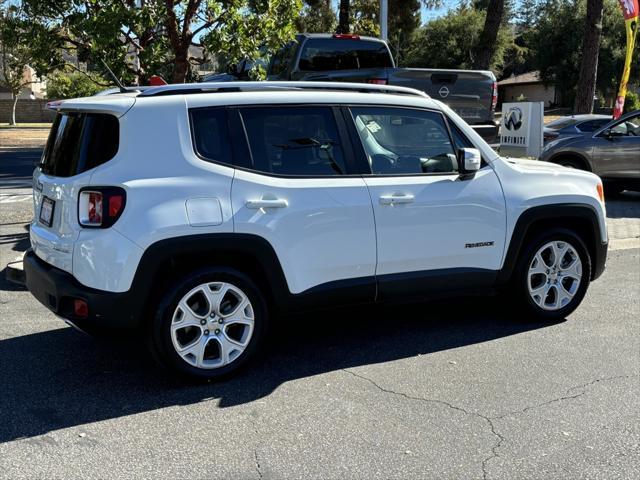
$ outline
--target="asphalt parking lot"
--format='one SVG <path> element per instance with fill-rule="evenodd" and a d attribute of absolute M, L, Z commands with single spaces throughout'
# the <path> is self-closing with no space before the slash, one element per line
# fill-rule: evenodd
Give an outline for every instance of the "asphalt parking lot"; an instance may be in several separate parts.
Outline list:
<path fill-rule="evenodd" d="M 144 344 L 134 341 L 98 342 L 72 329 L 35 301 L 26 290 L 0 279 L 0 478 L 313 478 L 456 478 L 511 479 L 637 478 L 640 467 L 640 213 L 640 195 L 627 194 L 607 204 L 612 249 L 605 274 L 591 286 L 583 305 L 565 321 L 551 324 L 525 322 L 494 299 L 472 298 L 414 305 L 321 312 L 282 320 L 273 333 L 266 352 L 252 368 L 225 382 L 202 385 L 181 384 L 158 372 L 145 354 Z M 39 150 L 0 150 L 0 268 L 28 247 L 27 223 L 31 220 L 30 175 Z"/>

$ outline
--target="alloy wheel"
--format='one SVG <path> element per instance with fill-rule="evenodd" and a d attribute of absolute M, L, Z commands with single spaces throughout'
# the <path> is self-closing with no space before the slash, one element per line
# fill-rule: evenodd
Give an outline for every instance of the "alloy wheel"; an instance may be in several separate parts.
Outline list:
<path fill-rule="evenodd" d="M 212 282 L 198 285 L 182 297 L 173 313 L 170 329 L 172 343 L 175 350 L 184 361 L 197 368 L 210 369 L 220 368 L 233 362 L 245 351 L 252 337 L 254 329 L 254 309 L 248 297 L 240 288 L 225 282 Z"/>
<path fill-rule="evenodd" d="M 567 241 L 551 241 L 539 248 L 532 260 L 529 267 L 527 279 L 528 292 L 534 303 L 544 310 L 555 311 L 565 307 L 570 303 L 577 293 L 582 281 L 582 263 L 578 251 Z"/>

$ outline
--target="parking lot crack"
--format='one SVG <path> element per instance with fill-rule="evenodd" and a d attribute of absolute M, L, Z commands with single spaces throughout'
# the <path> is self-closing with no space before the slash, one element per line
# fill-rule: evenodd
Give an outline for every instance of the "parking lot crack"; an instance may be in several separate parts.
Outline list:
<path fill-rule="evenodd" d="M 263 475 L 259 458 L 258 451 L 259 444 L 253 449 L 255 468 L 259 479 L 263 479 Z M 255 420 L 252 420 L 251 423 L 257 439 L 259 438 L 259 434 L 257 426 Z"/>
<path fill-rule="evenodd" d="M 484 459 L 481 464 L 483 479 L 488 480 L 487 464 L 490 460 L 499 456 L 498 450 L 506 439 L 498 431 L 494 424 L 493 419 L 480 413 L 467 410 L 444 400 L 413 396 L 405 393 L 386 388 L 382 386 L 370 378 L 347 369 L 341 369 L 345 372 L 353 376 L 368 382 L 379 390 L 385 393 L 399 396 L 409 400 L 419 401 L 446 406 L 447 408 L 481 419 L 489 428 L 491 434 L 495 437 L 496 441 L 491 448 L 491 455 Z"/>
<path fill-rule="evenodd" d="M 254 458 L 256 470 L 260 479 L 264 478 L 263 477 L 262 473 L 259 459 L 257 449 L 254 449 Z"/>
<path fill-rule="evenodd" d="M 596 384 L 621 379 L 625 379 L 635 377 L 638 375 L 619 375 L 617 376 L 601 378 L 582 384 L 568 388 L 562 396 L 537 404 L 528 406 L 522 409 L 505 413 L 497 416 L 491 417 L 492 420 L 501 419 L 510 416 L 519 415 L 535 409 L 543 408 L 553 404 L 578 398 L 586 394 L 588 388 Z M 571 393 L 579 390 L 581 390 L 578 393 Z"/>

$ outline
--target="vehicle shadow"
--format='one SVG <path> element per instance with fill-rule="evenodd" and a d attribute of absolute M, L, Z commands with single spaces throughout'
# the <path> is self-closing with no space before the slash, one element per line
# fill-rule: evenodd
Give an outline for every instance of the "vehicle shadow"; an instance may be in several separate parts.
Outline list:
<path fill-rule="evenodd" d="M 614 197 L 607 198 L 606 202 L 607 218 L 612 218 L 616 219 L 621 218 L 640 218 L 640 192 L 625 191 L 625 192 Z"/>
<path fill-rule="evenodd" d="M 285 382 L 338 370 L 412 357 L 492 340 L 549 326 L 549 323 L 529 323 L 508 312 L 496 313 L 496 301 L 483 298 L 404 306 L 375 306 L 350 310 L 318 312 L 313 315 L 291 317 L 278 323 L 260 359 L 231 379 L 217 383 L 187 384 L 171 378 L 151 364 L 141 343 L 132 341 L 114 343 L 98 342 L 70 328 L 65 328 L 0 340 L 0 416 L 0 442 L 40 435 L 55 430 L 167 407 L 214 400 L 211 408 L 224 408 L 251 402 L 267 396 Z"/>

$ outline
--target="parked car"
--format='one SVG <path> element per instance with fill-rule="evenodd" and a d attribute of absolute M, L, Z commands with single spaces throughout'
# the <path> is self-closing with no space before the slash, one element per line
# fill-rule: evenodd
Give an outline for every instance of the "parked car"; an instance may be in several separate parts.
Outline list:
<path fill-rule="evenodd" d="M 483 71 L 413 68 L 396 68 L 392 55 L 386 42 L 377 38 L 345 34 L 305 34 L 296 35 L 296 40 L 289 43 L 272 57 L 267 67 L 268 80 L 327 81 L 360 82 L 402 86 L 418 89 L 446 103 L 479 133 L 489 143 L 495 142 L 498 134 L 498 124 L 493 120 L 497 99 L 497 85 L 495 75 L 490 71 Z M 248 72 L 254 63 L 244 61 L 236 65 L 233 71 L 221 74 L 215 74 L 205 77 L 204 81 L 248 80 Z"/>
<path fill-rule="evenodd" d="M 543 129 L 544 143 L 554 140 L 562 137 L 592 133 L 599 129 L 611 121 L 612 117 L 609 115 L 585 114 L 583 115 L 574 115 L 562 117 L 545 125 Z"/>
<path fill-rule="evenodd" d="M 183 375 L 211 378 L 230 373 L 249 361 L 263 342 L 268 327 L 281 313 L 372 302 L 387 302 L 507 291 L 517 317 L 553 321 L 566 317 L 580 305 L 590 283 L 603 273 L 608 245 L 601 181 L 596 175 L 541 162 L 502 159 L 452 109 L 416 90 L 389 86 L 325 82 L 240 82 L 232 83 L 171 85 L 134 92 L 69 100 L 54 104 L 57 115 L 39 167 L 34 172 L 34 219 L 30 228 L 31 247 L 23 259 L 28 289 L 43 305 L 79 328 L 98 335 L 105 327 L 142 332 L 160 363 Z"/>
<path fill-rule="evenodd" d="M 556 163 L 567 167 L 589 171 L 600 176 L 609 190 L 614 193 L 626 190 L 640 190 L 640 111 L 634 111 L 623 116 L 619 119 L 610 121 L 602 127 L 591 134 L 559 138 L 550 142 L 545 146 L 540 160 Z"/>

